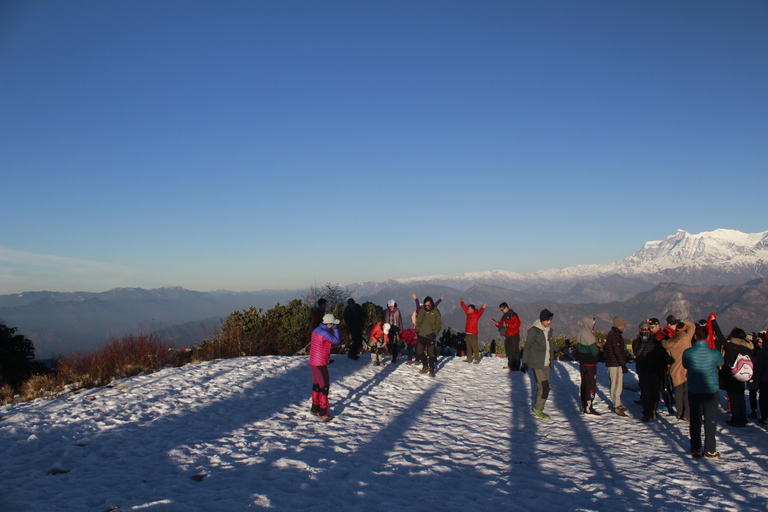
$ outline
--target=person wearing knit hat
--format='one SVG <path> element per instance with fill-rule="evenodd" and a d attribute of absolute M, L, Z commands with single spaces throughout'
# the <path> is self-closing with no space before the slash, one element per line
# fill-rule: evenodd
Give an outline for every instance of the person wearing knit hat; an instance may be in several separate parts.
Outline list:
<path fill-rule="evenodd" d="M 534 418 L 545 420 L 551 419 L 543 411 L 550 389 L 549 381 L 550 371 L 554 366 L 555 349 L 551 327 L 553 314 L 547 309 L 541 311 L 539 318 L 528 331 L 526 339 L 526 344 L 522 360 L 522 371 L 527 372 L 529 367 L 533 370 L 533 374 L 536 385 L 536 396 L 533 408 Z"/>
<path fill-rule="evenodd" d="M 622 317 L 616 316 L 613 321 L 612 327 L 607 335 L 604 350 L 605 359 L 610 381 L 610 395 L 614 412 L 620 416 L 626 416 L 626 409 L 621 402 L 621 394 L 623 390 L 623 374 L 627 372 L 625 344 L 622 334 L 625 328 L 625 323 Z"/>
<path fill-rule="evenodd" d="M 633 353 L 635 357 L 643 414 L 641 421 L 646 422 L 656 417 L 656 410 L 666 367 L 666 351 L 661 345 L 661 341 L 657 340 L 652 331 L 654 318 L 640 323 L 638 336 L 632 340 Z M 658 329 L 658 321 L 656 320 L 654 328 Z"/>

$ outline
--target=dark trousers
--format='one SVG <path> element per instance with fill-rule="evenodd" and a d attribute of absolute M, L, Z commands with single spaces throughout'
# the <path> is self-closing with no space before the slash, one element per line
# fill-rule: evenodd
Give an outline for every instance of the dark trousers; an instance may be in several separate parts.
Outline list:
<path fill-rule="evenodd" d="M 703 416 L 703 422 L 705 438 L 705 451 L 713 453 L 716 452 L 716 438 L 717 416 L 719 393 L 689 393 L 689 399 L 691 410 L 690 432 L 691 444 L 691 453 L 700 451 L 702 447 L 701 430 Z"/>
<path fill-rule="evenodd" d="M 761 420 L 768 420 L 768 381 L 762 379 L 759 383 L 759 407 L 761 415 Z"/>
<path fill-rule="evenodd" d="M 591 406 L 592 402 L 594 399 L 596 391 L 596 384 L 597 364 L 588 364 L 580 363 L 581 384 L 580 389 L 580 394 L 582 405 L 582 410 L 586 411 L 588 406 Z"/>
<path fill-rule="evenodd" d="M 435 347 L 436 343 L 434 339 L 421 336 L 418 336 L 418 342 L 416 346 L 416 357 L 417 361 L 421 362 L 423 366 L 428 367 L 432 370 L 434 370 L 437 362 Z"/>
<path fill-rule="evenodd" d="M 414 357 L 415 352 L 416 354 L 416 349 L 417 345 L 413 344 L 407 344 L 407 351 L 408 361 L 411 361 Z M 416 360 L 418 361 L 418 357 Z"/>
<path fill-rule="evenodd" d="M 388 335 L 388 341 L 387 348 L 390 354 L 391 358 L 391 362 L 396 362 L 399 352 L 399 346 L 400 342 L 399 337 L 399 328 L 391 325 L 390 331 Z"/>
<path fill-rule="evenodd" d="M 746 424 L 747 422 L 746 402 L 744 394 L 744 391 L 736 392 L 727 391 L 727 395 L 730 401 L 731 413 L 731 422 L 737 424 Z"/>
<path fill-rule="evenodd" d="M 638 373 L 638 377 L 641 396 L 641 400 L 643 411 L 643 415 L 651 418 L 655 417 L 656 409 L 659 399 L 659 394 L 664 376 L 658 373 Z"/>
<path fill-rule="evenodd" d="M 688 392 L 687 381 L 674 387 L 675 402 L 677 414 L 678 418 L 682 418 L 690 416 L 690 410 Z"/>
<path fill-rule="evenodd" d="M 664 403 L 670 415 L 675 414 L 673 407 L 674 401 L 673 391 L 674 387 L 670 377 L 667 369 L 665 369 L 663 375 L 661 379 L 661 392 Z"/>
<path fill-rule="evenodd" d="M 754 389 L 749 389 L 748 392 L 749 392 L 750 410 L 755 413 L 758 409 L 758 391 L 759 387 Z"/>
<path fill-rule="evenodd" d="M 509 337 L 505 337 L 504 347 L 508 360 L 508 366 L 510 371 L 520 371 L 520 336 L 519 333 Z"/>
<path fill-rule="evenodd" d="M 362 330 L 352 330 L 350 334 L 352 341 L 349 347 L 349 356 L 357 356 L 362 348 L 363 341 Z"/>

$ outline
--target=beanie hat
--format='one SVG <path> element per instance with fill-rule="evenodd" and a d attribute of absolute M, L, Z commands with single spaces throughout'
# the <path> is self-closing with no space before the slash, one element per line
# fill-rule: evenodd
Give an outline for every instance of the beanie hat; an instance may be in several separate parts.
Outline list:
<path fill-rule="evenodd" d="M 669 315 L 666 319 L 667 324 L 671 326 L 671 325 L 675 325 L 680 322 L 675 316 L 671 315 Z"/>
<path fill-rule="evenodd" d="M 552 312 L 547 309 L 543 309 L 540 313 L 540 317 L 539 318 L 541 322 L 548 321 L 546 320 L 550 320 L 555 316 Z"/>
<path fill-rule="evenodd" d="M 650 324 L 648 321 L 644 321 L 640 323 L 639 326 L 640 329 L 646 328 L 650 328 Z"/>
<path fill-rule="evenodd" d="M 652 317 L 647 320 L 647 322 L 651 325 L 659 325 L 660 323 L 659 319 L 654 317 Z"/>
<path fill-rule="evenodd" d="M 613 320 L 613 327 L 620 328 L 620 327 L 625 326 L 626 323 L 624 319 L 620 316 L 616 316 Z"/>

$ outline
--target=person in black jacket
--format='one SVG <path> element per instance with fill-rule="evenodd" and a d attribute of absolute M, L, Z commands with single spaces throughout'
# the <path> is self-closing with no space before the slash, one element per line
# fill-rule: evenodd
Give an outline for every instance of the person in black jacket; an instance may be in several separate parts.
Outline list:
<path fill-rule="evenodd" d="M 631 342 L 636 362 L 636 370 L 638 375 L 643 413 L 641 421 L 646 422 L 652 418 L 656 418 L 656 410 L 665 373 L 666 361 L 666 352 L 659 341 L 651 332 L 651 319 L 640 323 L 638 336 Z"/>
<path fill-rule="evenodd" d="M 745 394 L 745 383 L 738 380 L 733 376 L 732 368 L 739 355 L 751 356 L 754 348 L 753 344 L 747 340 L 746 332 L 742 329 L 736 327 L 730 332 L 729 339 L 723 346 L 724 358 L 724 363 L 720 373 L 720 380 L 721 386 L 727 393 L 731 407 L 731 419 L 725 422 L 734 427 L 743 427 L 747 425 L 747 418 Z"/>

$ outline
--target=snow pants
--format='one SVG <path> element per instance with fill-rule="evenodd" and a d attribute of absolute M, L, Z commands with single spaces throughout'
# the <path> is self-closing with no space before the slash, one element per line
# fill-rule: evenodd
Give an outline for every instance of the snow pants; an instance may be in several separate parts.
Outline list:
<path fill-rule="evenodd" d="M 548 367 L 538 369 L 533 369 L 533 373 L 536 384 L 536 392 L 533 410 L 543 411 L 544 407 L 550 391 L 550 386 L 549 382 L 550 376 L 550 368 Z"/>
<path fill-rule="evenodd" d="M 437 360 L 435 348 L 436 342 L 433 338 L 418 336 L 418 342 L 416 346 L 416 360 L 422 363 L 423 367 L 428 367 L 432 370 L 434 370 L 436 365 Z"/>
<path fill-rule="evenodd" d="M 510 371 L 520 371 L 520 336 L 518 332 L 515 336 L 505 337 L 504 346 L 508 361 L 508 367 Z"/>
<path fill-rule="evenodd" d="M 580 395 L 583 411 L 587 410 L 588 406 L 591 406 L 596 394 L 596 382 L 597 364 L 587 364 L 581 363 L 580 368 L 581 380 Z"/>
<path fill-rule="evenodd" d="M 692 453 L 702 450 L 701 428 L 702 426 L 702 416 L 705 436 L 704 445 L 705 452 L 716 453 L 716 440 L 717 414 L 719 397 L 719 393 L 689 393 L 689 398 L 691 410 L 690 433 L 691 443 L 690 448 Z"/>
<path fill-rule="evenodd" d="M 643 415 L 652 418 L 656 416 L 656 409 L 659 399 L 663 378 L 663 374 L 657 373 L 638 373 L 638 378 L 641 396 L 641 400 L 643 411 Z"/>
<path fill-rule="evenodd" d="M 326 416 L 328 413 L 329 401 L 328 403 L 329 385 L 329 375 L 327 366 L 318 366 L 310 365 L 313 380 L 312 397 L 312 405 L 311 412 L 320 416 Z"/>

